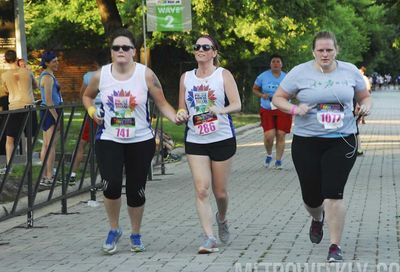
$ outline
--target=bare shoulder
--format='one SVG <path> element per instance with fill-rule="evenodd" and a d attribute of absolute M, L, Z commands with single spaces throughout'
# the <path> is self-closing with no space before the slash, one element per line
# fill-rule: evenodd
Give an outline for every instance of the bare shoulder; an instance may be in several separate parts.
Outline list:
<path fill-rule="evenodd" d="M 234 78 L 231 72 L 228 70 L 224 68 L 222 72 L 222 75 L 225 80 L 234 80 Z"/>
<path fill-rule="evenodd" d="M 157 76 L 150 68 L 146 67 L 145 75 L 147 83 L 150 86 L 148 87 L 162 88 L 161 84 Z"/>

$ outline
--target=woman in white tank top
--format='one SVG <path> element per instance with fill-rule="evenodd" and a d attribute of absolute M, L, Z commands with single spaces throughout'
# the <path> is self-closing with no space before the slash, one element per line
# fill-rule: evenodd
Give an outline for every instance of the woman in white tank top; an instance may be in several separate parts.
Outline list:
<path fill-rule="evenodd" d="M 178 123 L 186 118 L 176 119 L 176 112 L 166 100 L 159 80 L 152 70 L 133 61 L 136 51 L 132 33 L 125 29 L 119 29 L 111 36 L 111 51 L 112 63 L 104 66 L 94 74 L 83 96 L 83 102 L 90 116 L 99 126 L 98 132 L 96 136 L 96 155 L 103 183 L 104 203 L 107 213 L 110 229 L 102 248 L 103 252 L 107 254 L 114 254 L 117 249 L 117 243 L 122 234 L 119 224 L 119 216 L 121 203 L 122 171 L 124 166 L 126 174 L 126 193 L 128 209 L 132 230 L 130 235 L 131 251 L 140 252 L 145 250 L 140 233 L 141 222 L 144 210 L 145 196 L 145 188 L 148 171 L 155 151 L 154 135 L 151 126 L 147 101 L 150 95 L 163 115 L 173 122 Z M 97 110 L 94 102 L 99 90 L 101 99 L 101 110 Z"/>
<path fill-rule="evenodd" d="M 229 238 L 229 232 L 226 217 L 228 202 L 228 194 L 226 189 L 233 156 L 236 150 L 236 144 L 234 128 L 229 113 L 240 111 L 241 107 L 240 98 L 235 80 L 229 70 L 217 67 L 218 43 L 210 36 L 201 36 L 193 47 L 195 57 L 198 65 L 197 69 L 184 73 L 181 77 L 180 84 L 178 117 L 188 119 L 185 137 L 185 150 L 193 176 L 196 195 L 196 205 L 205 238 L 198 251 L 200 253 L 209 253 L 218 251 L 212 227 L 213 217 L 209 197 L 211 187 L 217 202 L 218 210 L 216 216 L 220 240 L 225 244 Z"/>

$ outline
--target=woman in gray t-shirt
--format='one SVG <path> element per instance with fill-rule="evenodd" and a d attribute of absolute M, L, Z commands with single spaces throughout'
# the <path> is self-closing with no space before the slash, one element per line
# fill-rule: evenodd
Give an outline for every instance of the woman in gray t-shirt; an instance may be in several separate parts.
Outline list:
<path fill-rule="evenodd" d="M 353 97 L 361 104 L 360 115 L 368 115 L 371 108 L 371 99 L 362 76 L 358 69 L 352 64 L 336 60 L 338 48 L 335 36 L 330 32 L 319 32 L 313 39 L 313 50 L 314 60 L 298 65 L 292 69 L 281 83 L 273 98 L 273 104 L 283 111 L 295 115 L 292 146 L 292 157 L 300 182 L 304 204 L 309 214 L 313 217 L 309 233 L 311 242 L 318 244 L 323 238 L 323 224 L 325 216 L 329 227 L 330 244 L 327 261 L 332 262 L 338 262 L 343 260 L 340 245 L 345 218 L 345 205 L 343 199 L 343 192 L 350 172 L 355 162 L 357 149 L 356 136 L 356 122 L 353 112 Z M 288 99 L 296 97 L 300 104 L 294 105 L 290 103 Z"/>

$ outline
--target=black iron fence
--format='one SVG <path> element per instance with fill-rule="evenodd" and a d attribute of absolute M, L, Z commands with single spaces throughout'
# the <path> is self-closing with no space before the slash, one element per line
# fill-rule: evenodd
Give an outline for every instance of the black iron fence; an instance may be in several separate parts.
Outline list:
<path fill-rule="evenodd" d="M 96 200 L 96 191 L 102 187 L 101 180 L 98 174 L 94 151 L 95 134 L 93 122 L 88 116 L 80 103 L 50 107 L 31 106 L 18 110 L 0 112 L 0 139 L 6 136 L 6 129 L 12 114 L 20 114 L 24 116 L 19 128 L 18 134 L 14 140 L 14 148 L 9 161 L 0 178 L 0 222 L 26 213 L 27 218 L 26 227 L 34 227 L 34 211 L 39 208 L 60 201 L 62 214 L 68 214 L 68 198 L 80 194 L 90 192 L 90 200 Z M 50 147 L 39 160 L 38 155 L 41 151 L 42 145 L 42 129 L 43 121 L 50 112 L 51 107 L 59 112 L 54 131 L 50 140 L 49 146 L 56 145 L 56 158 L 54 164 L 53 177 L 50 184 L 44 187 L 40 184 L 50 153 Z M 90 134 L 88 148 L 79 168 L 77 183 L 71 183 L 71 175 L 86 121 L 90 123 Z M 162 156 L 163 136 L 160 140 L 154 161 L 161 168 L 161 174 L 165 174 L 164 156 Z M 163 131 L 162 120 L 155 107 L 151 106 L 151 116 L 157 118 L 155 124 L 155 131 Z M 32 128 L 36 119 L 39 120 L 36 131 Z M 153 178 L 153 171 L 150 171 L 149 180 Z M 41 110 L 42 118 L 33 118 L 38 116 Z M 24 152 L 19 151 L 22 146 Z M 20 144 L 23 139 L 25 143 Z"/>

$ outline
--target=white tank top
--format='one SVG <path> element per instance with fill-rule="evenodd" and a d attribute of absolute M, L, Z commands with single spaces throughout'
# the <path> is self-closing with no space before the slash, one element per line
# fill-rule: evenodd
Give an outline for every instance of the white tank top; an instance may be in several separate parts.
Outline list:
<path fill-rule="evenodd" d="M 101 74 L 99 84 L 99 89 L 100 93 L 102 114 L 104 118 L 104 122 L 99 128 L 96 139 L 106 140 L 110 140 L 121 143 L 132 143 L 145 141 L 153 138 L 153 133 L 150 122 L 150 116 L 148 106 L 148 89 L 145 78 L 145 72 L 146 68 L 143 64 L 136 63 L 135 69 L 133 75 L 127 80 L 121 81 L 114 78 L 111 72 L 112 64 L 105 65 L 101 69 Z"/>
<path fill-rule="evenodd" d="M 185 135 L 185 141 L 200 144 L 211 143 L 220 141 L 235 137 L 235 132 L 231 117 L 229 114 L 219 114 L 215 116 L 208 113 L 208 108 L 213 105 L 223 108 L 227 104 L 227 99 L 225 94 L 223 78 L 222 74 L 224 69 L 219 66 L 208 78 L 198 78 L 196 75 L 196 69 L 186 72 L 184 80 L 185 92 L 185 102 L 190 116 L 187 125 Z"/>

